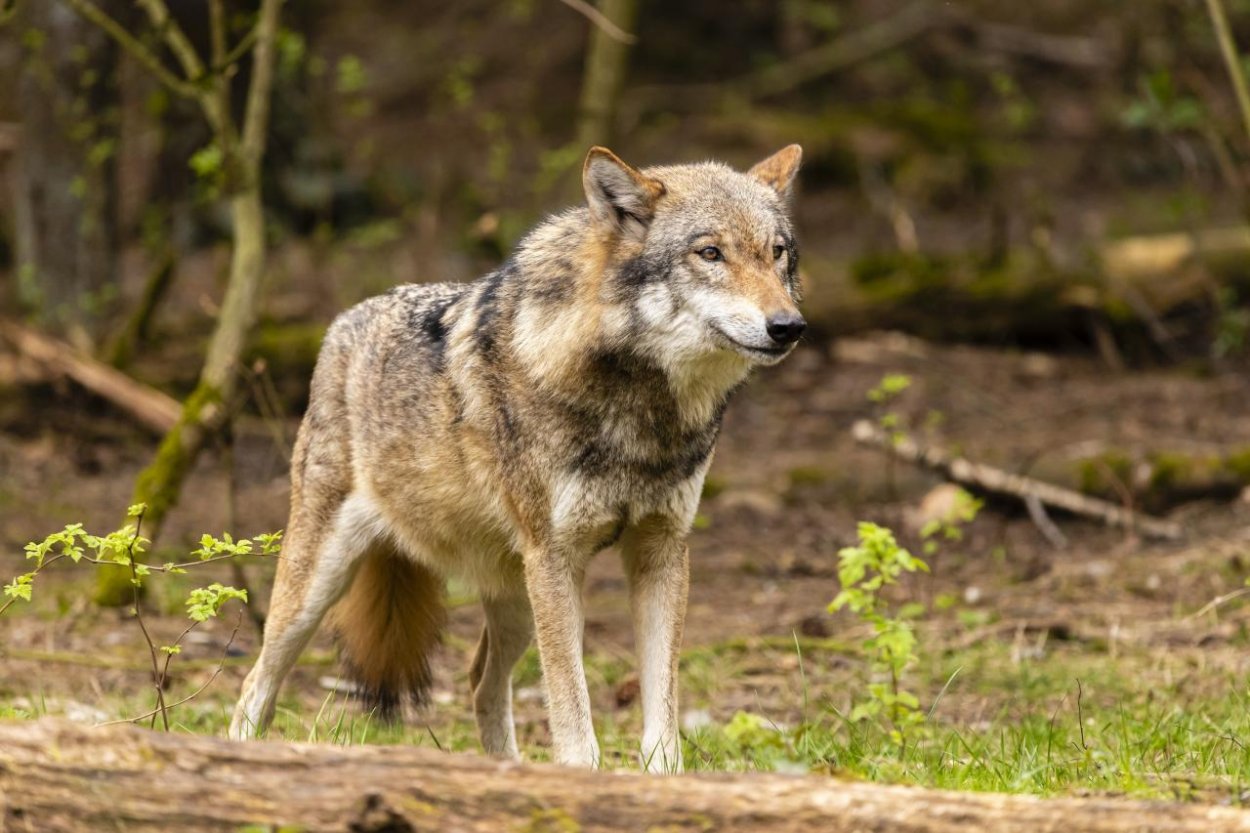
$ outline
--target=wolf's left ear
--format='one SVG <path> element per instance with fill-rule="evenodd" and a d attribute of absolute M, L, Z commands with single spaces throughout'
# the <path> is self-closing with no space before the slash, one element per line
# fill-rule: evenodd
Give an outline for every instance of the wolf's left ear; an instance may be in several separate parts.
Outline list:
<path fill-rule="evenodd" d="M 642 236 L 654 215 L 655 203 L 665 192 L 665 186 L 659 181 L 647 176 L 624 162 L 609 150 L 597 146 L 590 149 L 583 167 L 583 184 L 591 214 L 598 221 L 616 229 L 619 233 Z"/>
<path fill-rule="evenodd" d="M 792 184 L 801 164 L 802 150 L 798 144 L 791 144 L 756 164 L 747 172 L 754 178 L 773 189 L 785 199 L 790 195 Z"/>

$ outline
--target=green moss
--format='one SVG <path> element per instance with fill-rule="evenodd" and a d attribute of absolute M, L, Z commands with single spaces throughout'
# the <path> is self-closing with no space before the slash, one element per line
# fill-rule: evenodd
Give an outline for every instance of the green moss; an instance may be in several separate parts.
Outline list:
<path fill-rule="evenodd" d="M 215 387 L 202 383 L 185 401 L 178 421 L 163 439 L 152 461 L 137 477 L 131 503 L 143 503 L 147 505 L 144 521 L 148 529 L 158 530 L 169 510 L 176 504 L 184 478 L 194 459 L 194 450 L 188 446 L 187 431 L 198 425 L 206 408 L 220 403 L 220 393 Z M 118 607 L 129 603 L 132 598 L 130 578 L 125 570 L 110 569 L 99 571 L 94 599 L 99 606 Z"/>
<path fill-rule="evenodd" d="M 823 469 L 815 466 L 802 466 L 789 470 L 788 475 L 790 489 L 796 489 L 823 485 L 831 479 L 829 473 Z"/>
<path fill-rule="evenodd" d="M 1250 447 L 1246 447 L 1227 456 L 1223 462 L 1223 468 L 1231 474 L 1240 483 L 1244 485 L 1250 485 Z"/>
<path fill-rule="evenodd" d="M 178 422 L 164 437 L 153 460 L 138 476 L 131 503 L 146 503 L 148 508 L 145 517 L 153 526 L 158 526 L 178 499 L 183 478 L 192 461 L 186 441 L 186 433 L 199 423 L 206 408 L 221 403 L 220 393 L 213 386 L 202 384 L 186 399 Z"/>
<path fill-rule="evenodd" d="M 580 833 L 582 826 L 567 812 L 558 808 L 549 808 L 534 811 L 529 822 L 517 828 L 518 833 Z"/>
<path fill-rule="evenodd" d="M 1081 462 L 1078 474 L 1080 491 L 1089 494 L 1105 494 L 1117 492 L 1117 487 L 1125 486 L 1131 482 L 1133 463 L 1130 457 L 1122 452 L 1111 450 Z"/>
<path fill-rule="evenodd" d="M 851 263 L 851 277 L 858 286 L 874 295 L 885 295 L 889 297 L 906 297 L 925 288 L 940 287 L 948 284 L 952 273 L 958 271 L 957 265 L 947 258 L 919 253 L 883 252 L 868 254 Z"/>
<path fill-rule="evenodd" d="M 262 323 L 257 329 L 246 355 L 246 359 L 264 358 L 273 368 L 283 371 L 301 371 L 305 377 L 314 367 L 326 329 L 323 324 L 302 322 L 288 324 Z"/>
<path fill-rule="evenodd" d="M 705 478 L 702 489 L 702 499 L 709 500 L 714 498 L 721 494 L 727 489 L 728 485 L 727 481 L 722 478 L 710 475 Z"/>
<path fill-rule="evenodd" d="M 1152 456 L 1151 461 L 1151 473 L 1149 485 L 1151 491 L 1158 491 L 1171 489 L 1184 480 L 1192 476 L 1192 471 L 1194 464 L 1193 459 L 1178 454 L 1164 453 L 1159 453 Z"/>

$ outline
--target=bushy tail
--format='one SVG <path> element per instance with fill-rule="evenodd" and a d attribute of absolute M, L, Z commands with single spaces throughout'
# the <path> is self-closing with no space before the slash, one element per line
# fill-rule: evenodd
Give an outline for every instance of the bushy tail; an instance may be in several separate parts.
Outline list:
<path fill-rule="evenodd" d="M 428 658 L 439 641 L 445 618 L 443 582 L 435 573 L 385 547 L 379 547 L 366 555 L 350 587 L 331 614 L 331 621 L 340 645 L 341 656 L 349 674 L 358 684 L 361 696 L 378 716 L 386 720 L 396 719 L 403 695 L 409 694 L 417 704 L 426 701 L 432 680 Z"/>

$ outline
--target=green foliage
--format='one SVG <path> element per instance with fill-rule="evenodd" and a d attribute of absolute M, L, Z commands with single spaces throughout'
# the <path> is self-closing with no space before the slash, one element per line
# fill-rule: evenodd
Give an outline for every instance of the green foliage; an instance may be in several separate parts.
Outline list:
<path fill-rule="evenodd" d="M 220 538 L 205 534 L 193 554 L 197 560 L 182 563 L 168 562 L 159 566 L 144 565 L 138 559 L 150 542 L 139 533 L 148 506 L 139 502 L 129 507 L 127 516 L 135 521 L 103 536 L 89 534 L 80 523 L 73 523 L 37 542 L 29 542 L 25 548 L 26 560 L 34 562 L 34 569 L 15 577 L 3 587 L 4 603 L 0 605 L 0 616 L 17 602 L 32 602 L 35 578 L 45 569 L 60 561 L 128 572 L 136 621 L 150 650 L 153 678 L 157 701 L 155 709 L 138 719 L 160 716 L 168 730 L 168 710 L 163 691 L 172 658 L 181 653 L 181 642 L 196 626 L 219 615 L 224 605 L 233 600 L 248 603 L 247 591 L 215 582 L 204 587 L 192 589 L 186 601 L 186 611 L 191 623 L 172 645 L 155 646 L 144 623 L 138 595 L 148 577 L 154 574 L 179 575 L 203 564 L 250 555 L 273 556 L 280 552 L 281 531 L 259 535 L 254 539 L 235 539 L 227 532 Z"/>
<path fill-rule="evenodd" d="M 915 634 L 904 613 L 915 614 L 915 606 L 891 612 L 880 594 L 884 588 L 896 583 L 903 574 L 928 570 L 927 564 L 899 545 L 890 530 L 870 522 L 861 522 L 858 526 L 859 545 L 840 550 L 838 575 L 842 589 L 829 605 L 830 612 L 846 608 L 872 627 L 873 635 L 862 643 L 873 674 L 888 676 L 888 682 L 872 682 L 868 687 L 869 698 L 854 705 L 850 715 L 851 722 L 885 718 L 892 727 L 889 736 L 899 746 L 904 745 L 907 728 L 922 723 L 924 718 L 916 696 L 902 688 L 901 676 L 917 659 Z"/>
<path fill-rule="evenodd" d="M 885 374 L 876 387 L 869 391 L 867 397 L 871 402 L 882 404 L 890 402 L 911 386 L 913 380 L 908 375 L 896 373 Z"/>
<path fill-rule="evenodd" d="M 963 527 L 975 520 L 984 505 L 984 501 L 975 497 L 962 488 L 957 488 L 953 504 L 943 516 L 928 520 L 919 532 L 924 542 L 924 551 L 927 556 L 935 555 L 939 550 L 942 542 L 958 542 L 963 540 Z"/>
<path fill-rule="evenodd" d="M 1201 103 L 1196 98 L 1184 94 L 1178 90 L 1169 71 L 1161 68 L 1140 80 L 1140 96 L 1125 109 L 1122 115 L 1122 122 L 1129 127 L 1139 129 L 1149 128 L 1166 133 L 1187 131 L 1199 129 L 1206 119 Z"/>
<path fill-rule="evenodd" d="M 723 730 L 726 738 L 741 749 L 758 753 L 762 750 L 782 751 L 786 748 L 782 734 L 776 726 L 760 715 L 739 710 Z"/>
<path fill-rule="evenodd" d="M 223 192 L 226 176 L 226 158 L 219 144 L 213 143 L 201 148 L 193 153 L 187 163 L 196 176 L 203 200 L 216 200 Z"/>
<path fill-rule="evenodd" d="M 308 59 L 308 52 L 307 41 L 303 34 L 286 27 L 280 27 L 275 38 L 276 70 L 280 77 L 287 79 L 295 78 Z"/>
<path fill-rule="evenodd" d="M 896 444 L 905 439 L 907 435 L 903 428 L 903 418 L 896 412 L 884 409 L 912 385 L 912 378 L 904 374 L 892 373 L 884 375 L 877 386 L 868 392 L 867 399 L 876 405 L 880 411 L 878 418 L 879 426 L 891 436 L 891 441 Z"/>
<path fill-rule="evenodd" d="M 336 69 L 336 89 L 341 94 L 348 95 L 361 92 L 368 84 L 368 76 L 364 65 L 356 55 L 348 55 L 343 57 L 338 61 Z"/>
<path fill-rule="evenodd" d="M 217 616 L 224 604 L 232 599 L 236 599 L 246 604 L 249 598 L 246 591 L 227 586 L 215 582 L 206 587 L 193 589 L 186 603 L 188 617 L 195 622 L 201 623 Z"/>
<path fill-rule="evenodd" d="M 1232 287 L 1222 286 L 1215 290 L 1216 309 L 1215 332 L 1211 350 L 1214 357 L 1218 359 L 1226 358 L 1243 352 L 1250 341 L 1250 307 L 1238 299 L 1237 293 Z"/>

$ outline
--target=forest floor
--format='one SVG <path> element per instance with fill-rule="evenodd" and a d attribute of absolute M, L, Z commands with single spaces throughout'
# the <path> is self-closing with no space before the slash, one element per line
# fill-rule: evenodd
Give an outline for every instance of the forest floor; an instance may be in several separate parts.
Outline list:
<path fill-rule="evenodd" d="M 890 407 L 913 432 L 1010 470 L 1061 471 L 1100 449 L 1225 451 L 1250 438 L 1250 376 L 1174 370 L 1112 372 L 1091 358 L 926 344 L 900 335 L 883 334 L 804 347 L 780 367 L 760 374 L 731 406 L 692 543 L 691 596 L 681 674 L 687 767 L 802 769 L 952 787 L 1035 792 L 1116 792 L 1242 803 L 1250 786 L 1250 597 L 1237 594 L 1250 574 L 1250 499 L 1187 502 L 1167 513 L 1188 531 L 1181 542 L 1160 544 L 1076 518 L 1054 515 L 1069 544 L 1056 550 L 1017 504 L 991 501 L 958 540 L 930 558 L 932 573 L 907 576 L 890 598 L 926 606 L 916 621 L 919 659 L 903 681 L 919 698 L 928 720 L 894 744 L 886 726 L 845 720 L 871 681 L 861 645 L 869 630 L 849 615 L 826 610 L 837 591 L 838 550 L 854 542 L 858 520 L 889 525 L 913 552 L 922 552 L 918 529 L 939 479 L 851 441 L 853 421 L 882 415 L 865 396 L 887 372 L 907 374 L 913 383 Z M 152 442 L 104 404 L 69 388 L 37 387 L 15 393 L 0 414 L 0 577 L 22 571 L 21 546 L 73 521 L 99 533 L 115 527 Z M 98 611 L 88 601 L 91 576 L 82 566 L 41 575 L 33 602 L 0 620 L 0 715 L 57 714 L 92 723 L 140 714 L 151 708 L 145 644 L 129 611 Z M 330 639 L 321 634 L 284 691 L 274 733 L 293 739 L 420 743 L 454 749 L 476 749 L 466 675 L 482 616 L 469 591 L 452 585 L 450 633 L 436 659 L 434 701 L 399 727 L 380 726 L 340 693 Z M 198 466 L 159 544 L 173 557 L 189 553 L 201 532 L 251 534 L 284 527 L 287 497 L 284 443 L 295 423 L 240 422 L 233 502 L 220 459 L 211 455 Z M 640 714 L 625 586 L 619 564 L 609 551 L 595 560 L 586 587 L 588 677 L 600 734 L 610 766 L 635 767 Z M 201 696 L 172 714 L 177 729 L 220 734 L 260 636 L 244 617 L 223 671 Z M 237 620 L 230 612 L 200 628 L 173 663 L 172 700 L 195 690 L 212 676 Z M 182 606 L 189 588 L 212 580 L 199 573 L 156 580 L 143 617 L 159 643 L 170 641 L 186 624 Z M 515 675 L 519 738 L 526 756 L 543 759 L 548 739 L 533 650 Z M 256 558 L 246 568 L 263 607 L 273 565 Z M 211 579 L 232 583 L 230 569 L 213 565 Z"/>

